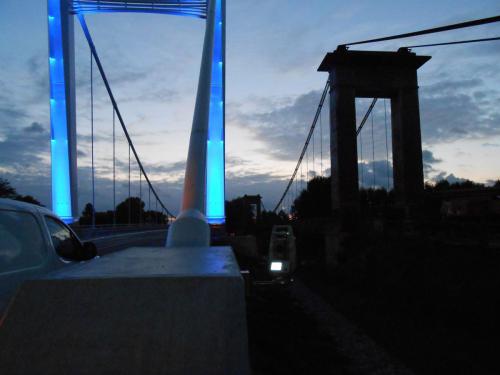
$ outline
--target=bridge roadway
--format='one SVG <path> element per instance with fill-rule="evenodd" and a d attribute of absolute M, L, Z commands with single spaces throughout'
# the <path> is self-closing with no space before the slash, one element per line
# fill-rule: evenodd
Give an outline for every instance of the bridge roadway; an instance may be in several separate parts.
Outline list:
<path fill-rule="evenodd" d="M 99 255 L 103 255 L 122 250 L 130 247 L 143 246 L 163 246 L 166 240 L 167 228 L 162 228 L 160 229 L 153 229 L 140 231 L 136 232 L 115 234 L 110 234 L 97 237 L 83 238 L 81 239 L 91 241 L 96 245 Z"/>

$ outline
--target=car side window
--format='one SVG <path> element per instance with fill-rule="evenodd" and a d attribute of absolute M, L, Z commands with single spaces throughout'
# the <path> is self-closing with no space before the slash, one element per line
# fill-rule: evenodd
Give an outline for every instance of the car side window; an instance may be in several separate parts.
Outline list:
<path fill-rule="evenodd" d="M 0 210 L 0 273 L 19 270 L 38 266 L 42 264 L 46 253 L 46 249 L 42 234 L 41 228 L 35 218 L 31 213 L 12 210 Z"/>
<path fill-rule="evenodd" d="M 56 219 L 49 216 L 45 216 L 46 223 L 49 231 L 54 248 L 57 253 L 60 257 L 73 260 L 77 260 L 81 251 L 81 245 L 79 242 L 71 232 L 63 223 Z"/>

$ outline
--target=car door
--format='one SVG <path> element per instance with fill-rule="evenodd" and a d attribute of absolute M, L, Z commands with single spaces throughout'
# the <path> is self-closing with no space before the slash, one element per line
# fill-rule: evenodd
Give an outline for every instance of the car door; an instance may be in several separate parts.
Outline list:
<path fill-rule="evenodd" d="M 22 281 L 46 272 L 48 249 L 42 233 L 42 228 L 34 214 L 26 211 L 7 209 L 0 209 L 0 312 L 2 311 L 14 293 L 16 288 Z"/>

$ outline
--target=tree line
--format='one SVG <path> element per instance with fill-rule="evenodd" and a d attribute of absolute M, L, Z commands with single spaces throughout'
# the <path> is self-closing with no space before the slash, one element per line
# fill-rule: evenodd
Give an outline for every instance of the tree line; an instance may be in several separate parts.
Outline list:
<path fill-rule="evenodd" d="M 37 199 L 30 195 L 26 195 L 18 194 L 15 188 L 11 186 L 10 182 L 5 179 L 0 177 L 0 198 L 4 198 L 16 200 L 25 202 L 38 205 L 43 206 Z"/>
<path fill-rule="evenodd" d="M 145 210 L 145 202 L 138 197 L 131 197 L 125 199 L 116 206 L 116 210 L 95 211 L 95 225 L 109 225 L 116 224 L 121 225 L 156 224 L 165 224 L 169 221 L 167 215 L 159 211 L 153 210 Z M 91 203 L 87 203 L 85 206 L 79 219 L 79 224 L 84 225 L 91 225 L 94 208 Z"/>

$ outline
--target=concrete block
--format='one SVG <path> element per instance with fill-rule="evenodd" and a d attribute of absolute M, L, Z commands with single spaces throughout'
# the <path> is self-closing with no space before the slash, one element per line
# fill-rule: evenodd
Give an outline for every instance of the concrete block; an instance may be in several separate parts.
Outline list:
<path fill-rule="evenodd" d="M 246 319 L 243 282 L 231 248 L 227 247 L 197 248 L 162 248 L 133 248 L 52 273 L 43 280 L 34 280 L 24 283 L 15 296 L 0 330 L 0 373 L 5 374 L 249 374 Z"/>

